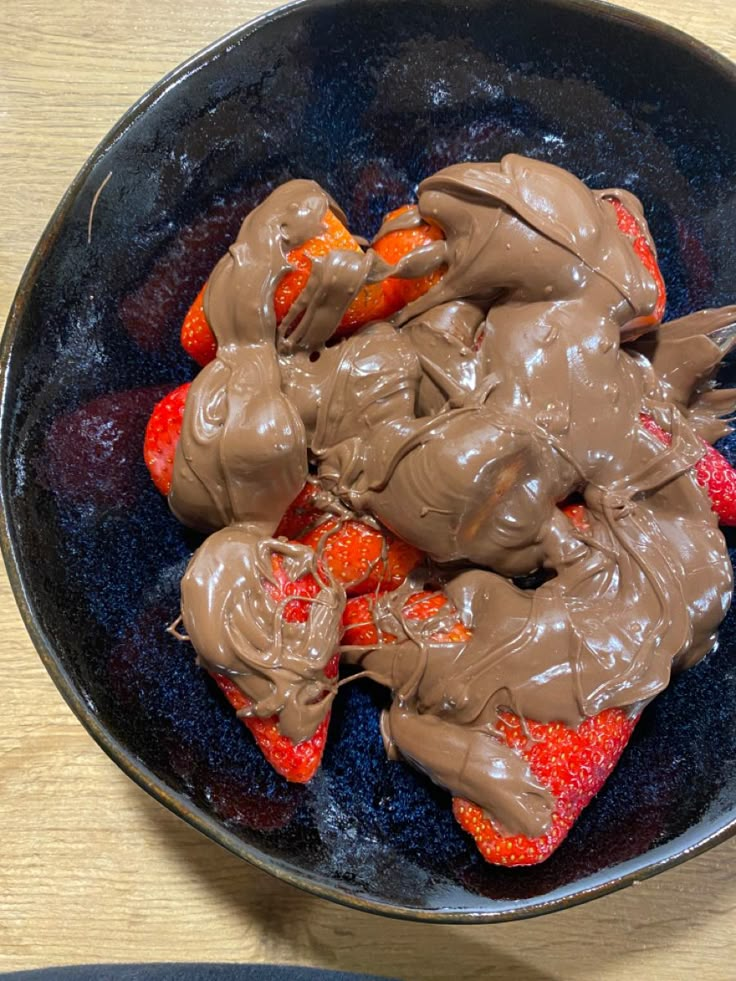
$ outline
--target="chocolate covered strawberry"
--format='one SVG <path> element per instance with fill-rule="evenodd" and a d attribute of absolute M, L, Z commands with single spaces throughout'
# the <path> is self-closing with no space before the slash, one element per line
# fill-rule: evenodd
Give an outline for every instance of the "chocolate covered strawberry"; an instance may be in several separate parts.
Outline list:
<path fill-rule="evenodd" d="M 321 561 L 337 581 L 359 590 L 397 587 L 420 558 L 420 553 L 386 532 L 382 533 L 358 521 L 336 522 L 329 521 L 303 537 L 301 542 L 317 549 Z M 212 672 L 213 678 L 253 735 L 261 751 L 277 772 L 291 782 L 305 783 L 310 780 L 319 767 L 324 750 L 329 720 L 329 710 L 312 736 L 297 745 L 280 731 L 278 716 L 263 718 L 248 713 L 254 704 L 230 676 Z M 279 557 L 273 556 L 273 581 L 265 582 L 264 587 L 283 605 L 280 614 L 286 623 L 306 623 L 310 614 L 311 602 L 318 598 L 322 586 L 310 573 L 290 581 Z M 327 686 L 337 677 L 339 658 L 335 655 L 325 667 L 325 682 Z M 302 494 L 307 505 L 312 495 L 309 490 Z"/>
<path fill-rule="evenodd" d="M 144 438 L 144 459 L 154 483 L 161 493 L 167 495 L 171 487 L 175 452 L 180 435 L 185 404 L 191 383 L 185 383 L 166 395 L 155 407 L 149 419 Z"/>
<path fill-rule="evenodd" d="M 251 733 L 266 759 L 281 776 L 293 783 L 306 783 L 313 777 L 320 765 L 324 751 L 330 716 L 329 708 L 311 737 L 296 743 L 280 731 L 278 714 L 264 718 L 251 713 L 253 702 L 230 676 L 211 671 L 212 677 Z M 310 573 L 291 580 L 279 555 L 273 555 L 272 560 L 272 580 L 264 582 L 264 586 L 282 605 L 280 615 L 284 622 L 296 624 L 308 622 L 313 600 L 317 599 L 322 587 Z M 326 690 L 338 675 L 339 658 L 336 654 L 328 663 L 324 672 Z"/>
<path fill-rule="evenodd" d="M 397 229 L 386 233 L 373 243 L 372 249 L 393 266 L 411 252 L 444 238 L 441 229 L 424 221 L 420 221 L 415 227 Z M 383 282 L 384 306 L 382 316 L 388 317 L 427 292 L 442 278 L 445 269 L 438 269 L 424 276 L 411 279 L 390 277 Z M 385 218 L 386 223 L 410 212 L 413 206 L 405 205 L 389 213 Z"/>
<path fill-rule="evenodd" d="M 565 838 L 583 809 L 601 788 L 618 761 L 634 729 L 637 719 L 621 709 L 608 709 L 584 721 L 574 729 L 557 722 L 543 723 L 521 718 L 507 711 L 499 714 L 495 727 L 498 738 L 524 758 L 536 780 L 555 797 L 555 806 L 548 832 L 535 838 L 505 834 L 482 809 L 472 802 L 459 798 L 453 799 L 453 812 L 460 825 L 473 836 L 484 858 L 495 865 L 531 865 L 546 860 Z M 379 631 L 373 620 L 374 597 L 365 596 L 348 600 L 343 617 L 343 644 L 369 647 L 378 644 L 389 644 L 396 638 L 385 630 Z M 402 615 L 408 621 L 425 621 L 442 614 L 446 620 L 451 609 L 443 593 L 421 591 L 410 596 L 403 606 Z M 436 643 L 462 643 L 470 639 L 472 633 L 458 618 L 450 627 L 432 634 L 431 640 Z M 571 520 L 578 525 L 581 515 L 572 504 L 568 509 Z"/>
<path fill-rule="evenodd" d="M 726 526 L 736 526 L 736 471 L 718 450 L 703 441 L 703 455 L 694 468 L 695 477 L 699 485 L 705 489 L 710 499 L 712 508 L 718 517 L 720 524 Z M 660 441 L 664 445 L 671 445 L 672 436 L 658 425 L 650 415 L 642 414 L 640 418 L 643 427 Z"/>
<path fill-rule="evenodd" d="M 630 239 L 635 252 L 642 264 L 653 279 L 657 288 L 657 299 L 655 308 L 651 316 L 641 321 L 639 326 L 646 327 L 651 327 L 661 323 L 664 315 L 666 304 L 666 290 L 664 280 L 658 264 L 657 257 L 650 239 L 646 234 L 635 217 L 619 199 L 611 197 L 606 199 L 614 208 L 619 229 L 626 237 Z"/>
<path fill-rule="evenodd" d="M 273 535 L 299 541 L 319 551 L 321 559 L 337 581 L 345 587 L 349 595 L 372 591 L 393 589 L 400 585 L 421 559 L 422 553 L 385 529 L 379 530 L 359 520 L 344 521 L 328 518 L 313 504 L 319 486 L 308 481 L 285 513 Z M 154 483 L 163 494 L 168 494 L 171 485 L 176 447 L 180 436 L 185 402 L 191 383 L 185 383 L 164 397 L 155 407 L 147 425 L 144 443 L 144 458 Z"/>
<path fill-rule="evenodd" d="M 331 575 L 344 587 L 349 595 L 397 588 L 421 559 L 422 553 L 385 529 L 380 530 L 362 521 L 328 519 L 313 503 L 319 487 L 309 480 L 286 511 L 273 535 L 301 542 L 315 549 Z M 184 407 L 191 383 L 185 383 L 166 396 L 156 405 L 147 426 L 144 444 L 144 458 L 155 485 L 164 494 L 168 494 L 171 484 L 176 447 L 180 436 Z"/>
<path fill-rule="evenodd" d="M 297 539 L 308 532 L 323 516 L 323 512 L 316 506 L 315 501 L 319 488 L 317 484 L 311 481 L 307 481 L 302 489 L 283 515 L 282 519 L 274 533 L 275 537 L 281 537 L 291 540 Z"/>
<path fill-rule="evenodd" d="M 364 593 L 396 589 L 421 560 L 422 553 L 387 530 L 377 528 L 358 520 L 339 521 L 331 518 L 318 525 L 298 540 L 313 548 L 332 576 L 343 585 L 348 596 Z"/>
<path fill-rule="evenodd" d="M 245 715 L 242 720 L 251 733 L 266 759 L 277 772 L 288 781 L 296 783 L 307 783 L 319 769 L 325 747 L 329 718 L 329 712 L 312 737 L 297 744 L 280 732 L 277 715 L 267 718 Z M 252 702 L 228 676 L 213 673 L 213 678 L 235 711 L 240 712 L 251 708 Z M 339 658 L 335 657 L 325 672 L 327 679 L 336 677 Z"/>
<path fill-rule="evenodd" d="M 186 315 L 181 327 L 180 341 L 184 349 L 200 366 L 204 366 L 214 359 L 217 349 L 217 343 L 204 311 L 204 295 L 206 288 L 206 283 L 200 290 Z"/>
<path fill-rule="evenodd" d="M 336 249 L 363 252 L 361 246 L 332 211 L 327 211 L 323 220 L 324 232 L 310 239 L 288 253 L 287 260 L 292 268 L 280 279 L 274 294 L 274 308 L 277 323 L 281 323 L 308 282 L 314 261 Z M 186 316 L 181 329 L 181 341 L 183 348 L 203 367 L 216 356 L 217 344 L 204 312 L 203 303 L 206 284 L 200 291 Z M 349 334 L 365 323 L 385 316 L 382 284 L 365 284 L 346 309 L 337 330 L 337 336 Z"/>
<path fill-rule="evenodd" d="M 147 423 L 144 441 L 144 459 L 154 484 L 161 493 L 168 494 L 172 481 L 175 452 L 181 433 L 184 406 L 191 383 L 187 382 L 167 394 L 155 405 Z M 304 534 L 323 518 L 324 513 L 312 503 L 318 491 L 318 486 L 309 480 L 285 513 L 273 535 L 293 540 Z"/>
<path fill-rule="evenodd" d="M 278 324 L 282 321 L 306 285 L 310 275 L 313 261 L 336 249 L 363 252 L 361 246 L 333 212 L 328 210 L 323 218 L 324 232 L 314 237 L 288 253 L 287 260 L 293 268 L 279 282 L 274 297 L 274 306 Z M 359 292 L 348 307 L 337 329 L 337 336 L 352 333 L 356 328 L 381 315 L 382 289 L 380 284 L 366 284 Z"/>
<path fill-rule="evenodd" d="M 460 798 L 453 799 L 453 813 L 463 829 L 472 835 L 483 857 L 490 863 L 508 866 L 521 866 L 538 864 L 550 856 L 566 837 L 581 812 L 599 791 L 616 765 L 634 729 L 637 719 L 623 710 L 613 708 L 586 719 L 574 730 L 558 722 L 544 724 L 529 720 L 522 721 L 507 711 L 500 715 L 496 730 L 503 741 L 523 756 L 536 779 L 554 795 L 556 802 L 549 830 L 541 836 L 532 839 L 522 835 L 506 835 L 478 805 Z"/>

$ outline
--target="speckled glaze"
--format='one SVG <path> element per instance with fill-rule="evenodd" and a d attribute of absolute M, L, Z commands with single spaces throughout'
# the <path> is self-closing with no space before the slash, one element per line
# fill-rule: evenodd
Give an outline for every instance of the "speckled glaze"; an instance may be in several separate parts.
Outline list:
<path fill-rule="evenodd" d="M 354 230 L 370 236 L 384 212 L 410 198 L 420 178 L 455 160 L 495 159 L 514 151 L 567 167 L 593 187 L 624 186 L 642 197 L 658 247 L 670 297 L 669 316 L 736 301 L 736 67 L 685 36 L 616 8 L 571 0 L 469 1 L 309 0 L 282 9 L 215 44 L 162 81 L 108 135 L 62 200 L 25 272 L 3 341 L 4 380 L 1 429 L 4 556 L 22 613 L 47 668 L 81 721 L 126 772 L 178 814 L 229 849 L 297 886 L 363 909 L 416 919 L 479 922 L 522 917 L 559 908 L 646 877 L 736 831 L 736 617 L 731 613 L 722 630 L 719 650 L 674 683 L 647 711 L 614 775 L 553 858 L 536 869 L 503 870 L 487 866 L 451 817 L 449 798 L 412 769 L 386 761 L 377 724 L 384 693 L 367 682 L 346 687 L 336 701 L 323 768 L 310 786 L 289 786 L 273 773 L 190 653 L 163 629 L 177 615 L 179 577 L 198 539 L 175 520 L 147 479 L 140 449 L 146 418 L 156 399 L 195 372 L 176 342 L 181 317 L 248 210 L 275 186 L 291 177 L 313 177 L 346 206 Z M 90 210 L 95 193 L 110 172 L 96 204 L 88 242 Z M 736 437 L 720 448 L 736 459 Z"/>

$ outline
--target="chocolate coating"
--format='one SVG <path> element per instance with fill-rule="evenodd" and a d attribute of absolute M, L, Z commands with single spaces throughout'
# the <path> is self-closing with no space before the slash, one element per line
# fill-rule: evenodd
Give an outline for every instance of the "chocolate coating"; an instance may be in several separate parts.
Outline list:
<path fill-rule="evenodd" d="M 316 233 L 332 201 L 311 181 L 292 182 L 277 190 L 246 219 L 236 243 L 212 273 L 205 306 L 219 344 L 217 358 L 195 380 L 188 399 L 170 499 L 175 514 L 196 528 L 219 529 L 196 553 L 182 583 L 182 618 L 204 665 L 233 675 L 262 716 L 280 712 L 282 730 L 297 742 L 313 733 L 331 702 L 316 697 L 320 674 L 337 646 L 344 597 L 338 585 L 325 581 L 314 616 L 274 653 L 275 623 L 264 590 L 269 553 L 286 547 L 269 537 L 313 464 L 321 485 L 354 512 L 375 517 L 439 564 L 445 593 L 472 635 L 463 644 L 436 643 L 437 622 L 409 623 L 402 612 L 406 589 L 379 599 L 373 616 L 397 640 L 343 655 L 394 691 L 394 704 L 383 723 L 387 746 L 454 793 L 480 804 L 508 833 L 541 834 L 548 826 L 555 800 L 493 731 L 499 709 L 533 719 L 574 725 L 608 707 L 639 709 L 667 685 L 673 667 L 689 666 L 710 650 L 732 594 L 732 569 L 715 516 L 691 472 L 709 440 L 721 434 L 735 394 L 712 389 L 713 373 L 732 343 L 734 308 L 698 314 L 651 330 L 658 286 L 618 227 L 612 200 L 622 201 L 651 244 L 640 203 L 624 190 L 589 191 L 576 177 L 545 163 L 510 155 L 497 164 L 456 164 L 422 182 L 417 208 L 384 225 L 378 236 L 427 218 L 443 230 L 444 240 L 415 251 L 393 268 L 375 255 L 335 251 L 314 266 L 310 281 L 285 322 L 276 328 L 272 293 L 288 267 L 287 252 Z M 442 280 L 386 323 L 376 323 L 331 348 L 322 348 L 362 285 L 392 275 L 422 275 L 445 265 Z M 574 492 L 583 495 L 591 524 L 587 533 L 577 532 L 556 505 Z M 553 576 L 534 591 L 517 589 L 508 579 L 543 567 Z M 673 438 L 666 449 L 640 425 L 640 414 L 652 416 Z M 303 546 L 288 546 L 302 571 L 314 559 Z"/>

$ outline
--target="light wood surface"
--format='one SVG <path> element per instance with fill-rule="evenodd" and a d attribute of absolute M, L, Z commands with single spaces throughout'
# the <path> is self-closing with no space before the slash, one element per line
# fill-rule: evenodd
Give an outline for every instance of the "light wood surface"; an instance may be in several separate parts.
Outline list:
<path fill-rule="evenodd" d="M 272 961 L 369 971 L 405 979 L 591 979 L 648 978 L 675 981 L 696 976 L 706 981 L 736 978 L 736 840 L 640 886 L 581 907 L 532 921 L 479 927 L 450 927 L 389 921 L 333 906 L 288 887 L 235 859 L 197 834 L 140 791 L 102 753 L 71 714 L 43 670 L 18 615 L 4 574 L 0 575 L 0 970 L 82 962 L 180 960 Z M 22 268 L 58 200 L 86 157 L 122 112 L 164 73 L 204 45 L 272 6 L 267 0 L 1 0 L 0 15 L 0 320 L 3 324 Z M 736 6 L 732 0 L 638 0 L 627 5 L 671 23 L 736 59 Z"/>

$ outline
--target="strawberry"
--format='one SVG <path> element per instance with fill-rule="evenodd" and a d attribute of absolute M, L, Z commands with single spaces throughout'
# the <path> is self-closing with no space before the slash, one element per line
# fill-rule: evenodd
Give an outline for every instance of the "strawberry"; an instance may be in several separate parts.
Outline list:
<path fill-rule="evenodd" d="M 171 484 L 174 455 L 180 435 L 185 401 L 191 383 L 185 383 L 162 399 L 155 407 L 149 419 L 144 442 L 144 457 L 155 484 L 162 493 L 168 494 Z M 303 534 L 323 517 L 323 512 L 310 504 L 318 491 L 318 486 L 311 482 L 307 482 L 285 513 L 273 536 L 293 540 Z"/>
<path fill-rule="evenodd" d="M 334 519 L 328 519 L 300 538 L 301 543 L 313 547 L 334 578 L 342 584 L 349 596 L 363 593 L 396 589 L 419 562 L 422 556 L 420 551 L 384 529 L 380 531 L 359 520 L 338 521 Z"/>
<path fill-rule="evenodd" d="M 699 485 L 704 488 L 710 497 L 712 509 L 717 515 L 721 525 L 736 526 L 736 471 L 720 452 L 703 440 L 704 453 L 694 468 L 695 477 Z M 664 445 L 670 445 L 672 438 L 671 434 L 662 429 L 651 416 L 642 413 L 640 417 L 641 425 Z"/>
<path fill-rule="evenodd" d="M 605 198 L 615 209 L 619 230 L 632 241 L 634 250 L 645 268 L 655 281 L 657 288 L 657 303 L 651 316 L 641 320 L 641 327 L 654 326 L 662 322 L 666 304 L 666 290 L 664 280 L 657 261 L 656 255 L 647 237 L 643 232 L 634 216 L 624 205 L 621 201 L 615 198 Z"/>
<path fill-rule="evenodd" d="M 335 249 L 362 252 L 361 246 L 331 210 L 324 217 L 325 232 L 309 240 L 288 253 L 287 259 L 294 268 L 281 279 L 274 294 L 274 307 L 278 324 L 282 321 L 308 281 L 313 261 Z M 183 348 L 203 367 L 215 357 L 217 348 L 216 340 L 207 321 L 203 307 L 205 285 L 200 291 L 185 318 L 181 329 L 181 341 Z M 383 284 L 368 284 L 361 289 L 344 314 L 335 336 L 341 336 L 351 333 L 358 327 L 370 321 L 383 317 Z"/>
<path fill-rule="evenodd" d="M 306 783 L 313 777 L 320 765 L 325 746 L 329 719 L 329 712 L 312 737 L 296 745 L 279 731 L 277 715 L 262 719 L 256 716 L 245 716 L 243 720 L 267 760 L 276 771 L 288 781 L 296 783 Z M 248 708 L 252 702 L 229 677 L 221 674 L 212 674 L 213 678 L 235 711 Z M 339 659 L 335 655 L 325 671 L 326 677 L 334 678 L 337 673 Z"/>
<path fill-rule="evenodd" d="M 343 614 L 343 627 L 342 644 L 350 646 L 360 646 L 371 647 L 378 643 L 378 632 L 373 619 L 373 609 L 375 602 L 375 595 L 360 595 L 347 600 Z M 382 632 L 381 637 L 381 643 L 389 643 L 397 638 L 393 635 Z"/>
<path fill-rule="evenodd" d="M 496 727 L 500 738 L 524 757 L 537 780 L 550 790 L 557 800 L 550 830 L 538 838 L 530 839 L 522 835 L 504 836 L 480 807 L 459 797 L 453 800 L 453 812 L 460 825 L 474 837 L 483 857 L 489 862 L 508 866 L 537 864 L 550 856 L 566 836 L 580 813 L 600 789 L 616 764 L 632 733 L 636 720 L 620 709 L 609 709 L 583 721 L 575 730 L 558 722 L 546 723 L 524 720 L 507 711 L 500 713 Z M 343 644 L 372 646 L 378 643 L 378 631 L 371 617 L 375 597 L 361 596 L 348 601 L 343 617 Z M 414 593 L 403 606 L 403 614 L 406 619 L 425 620 L 439 613 L 448 611 L 448 602 L 442 593 L 425 592 Z M 434 640 L 442 642 L 462 642 L 470 638 L 471 633 L 459 619 L 450 629 L 433 635 Z M 384 632 L 380 640 L 387 644 L 396 638 Z M 573 522 L 580 517 L 579 511 L 573 511 Z"/>
<path fill-rule="evenodd" d="M 154 483 L 162 494 L 168 495 L 173 475 L 174 456 L 181 431 L 185 403 L 191 383 L 185 383 L 171 392 L 156 404 L 147 425 L 143 445 L 144 459 Z"/>
<path fill-rule="evenodd" d="M 323 513 L 312 504 L 319 489 L 317 484 L 308 481 L 287 509 L 274 533 L 274 537 L 281 537 L 293 540 L 304 534 L 323 517 Z"/>
<path fill-rule="evenodd" d="M 371 647 L 378 643 L 378 631 L 372 615 L 377 597 L 373 594 L 356 596 L 347 601 L 343 615 L 343 630 L 342 642 L 346 645 L 351 645 Z M 403 616 L 411 620 L 425 620 L 441 611 L 450 609 L 448 602 L 442 594 L 424 590 L 410 595 L 402 607 Z M 468 640 L 472 634 L 459 619 L 449 630 L 433 634 L 433 639 L 439 642 L 458 643 Z M 397 639 L 393 635 L 383 631 L 381 635 L 381 643 L 389 643 Z"/>
<path fill-rule="evenodd" d="M 403 613 L 406 618 L 421 621 L 438 614 L 442 611 L 446 613 L 451 607 L 444 595 L 438 592 L 429 592 L 425 590 L 411 595 L 403 608 Z M 432 635 L 433 640 L 445 643 L 460 643 L 468 640 L 472 634 L 459 618 L 449 630 L 436 632 Z"/>
<path fill-rule="evenodd" d="M 373 250 L 389 263 L 395 264 L 410 252 L 421 247 L 444 238 L 442 231 L 436 226 L 423 222 L 415 228 L 392 231 L 384 235 L 372 245 Z M 424 294 L 442 278 L 445 269 L 439 269 L 418 279 L 403 279 L 391 277 L 383 282 L 384 304 L 383 317 L 389 316 Z M 405 205 L 387 214 L 385 221 L 402 215 L 410 209 L 412 205 Z"/>
<path fill-rule="evenodd" d="M 318 596 L 322 587 L 312 574 L 306 574 L 294 580 L 289 578 L 281 556 L 274 554 L 272 558 L 272 564 L 273 582 L 266 581 L 264 586 L 278 602 L 288 597 L 289 601 L 283 607 L 282 615 L 284 620 L 291 623 L 306 623 L 309 619 L 311 607 L 310 601 Z"/>
<path fill-rule="evenodd" d="M 564 839 L 582 811 L 599 791 L 614 768 L 630 738 L 637 721 L 621 709 L 606 709 L 594 717 L 585 719 L 575 730 L 557 722 L 543 724 L 529 720 L 523 722 L 510 712 L 500 714 L 496 729 L 505 743 L 522 754 L 537 780 L 554 794 L 556 802 L 550 830 L 533 840 L 523 835 L 504 836 L 480 807 L 461 798 L 453 799 L 453 812 L 461 827 L 472 835 L 483 857 L 490 863 L 507 866 L 521 866 L 538 864 L 550 856 Z"/>
<path fill-rule="evenodd" d="M 706 448 L 703 456 L 695 466 L 695 474 L 698 482 L 707 492 L 711 500 L 711 506 L 718 517 L 720 525 L 729 526 L 736 526 L 736 471 L 720 452 L 708 444 L 705 444 Z"/>
<path fill-rule="evenodd" d="M 336 249 L 362 252 L 361 246 L 332 211 L 327 211 L 323 220 L 325 232 L 309 240 L 288 253 L 287 259 L 294 268 L 280 280 L 274 296 L 274 306 L 278 324 L 282 321 L 308 281 L 312 265 L 312 261 Z M 342 336 L 353 332 L 358 327 L 381 316 L 382 284 L 371 284 L 363 287 L 347 309 L 336 332 L 336 336 Z"/>
<path fill-rule="evenodd" d="M 563 502 L 558 505 L 577 531 L 583 533 L 587 533 L 591 531 L 587 511 L 584 505 L 577 503 L 569 503 Z"/>
<path fill-rule="evenodd" d="M 705 489 L 710 498 L 713 510 L 718 516 L 720 524 L 727 526 L 736 526 L 736 471 L 720 452 L 703 440 L 704 453 L 694 468 L 695 477 L 699 485 Z M 563 503 L 559 505 L 578 531 L 589 532 L 590 528 L 585 507 L 580 504 Z M 641 425 L 664 445 L 670 445 L 673 436 L 658 425 L 651 416 L 641 413 L 640 417 Z"/>
<path fill-rule="evenodd" d="M 257 744 L 272 767 L 289 782 L 306 783 L 313 777 L 320 765 L 324 751 L 330 716 L 329 710 L 311 737 L 297 744 L 280 732 L 278 715 L 265 718 L 243 715 L 242 720 L 254 737 Z M 275 583 L 266 582 L 265 586 L 279 599 L 293 597 L 283 607 L 282 616 L 286 622 L 303 623 L 308 620 L 310 613 L 310 602 L 304 602 L 319 595 L 321 585 L 309 574 L 294 580 L 289 579 L 279 556 L 273 556 L 272 565 Z M 236 712 L 251 707 L 252 702 L 229 676 L 212 672 L 212 677 Z M 325 669 L 326 682 L 336 678 L 339 670 L 339 656 L 335 655 L 328 663 Z"/>
<path fill-rule="evenodd" d="M 217 343 L 209 325 L 204 311 L 203 302 L 206 284 L 200 290 L 186 315 L 181 327 L 180 340 L 183 348 L 200 366 L 204 367 L 215 358 L 217 347 Z"/>

